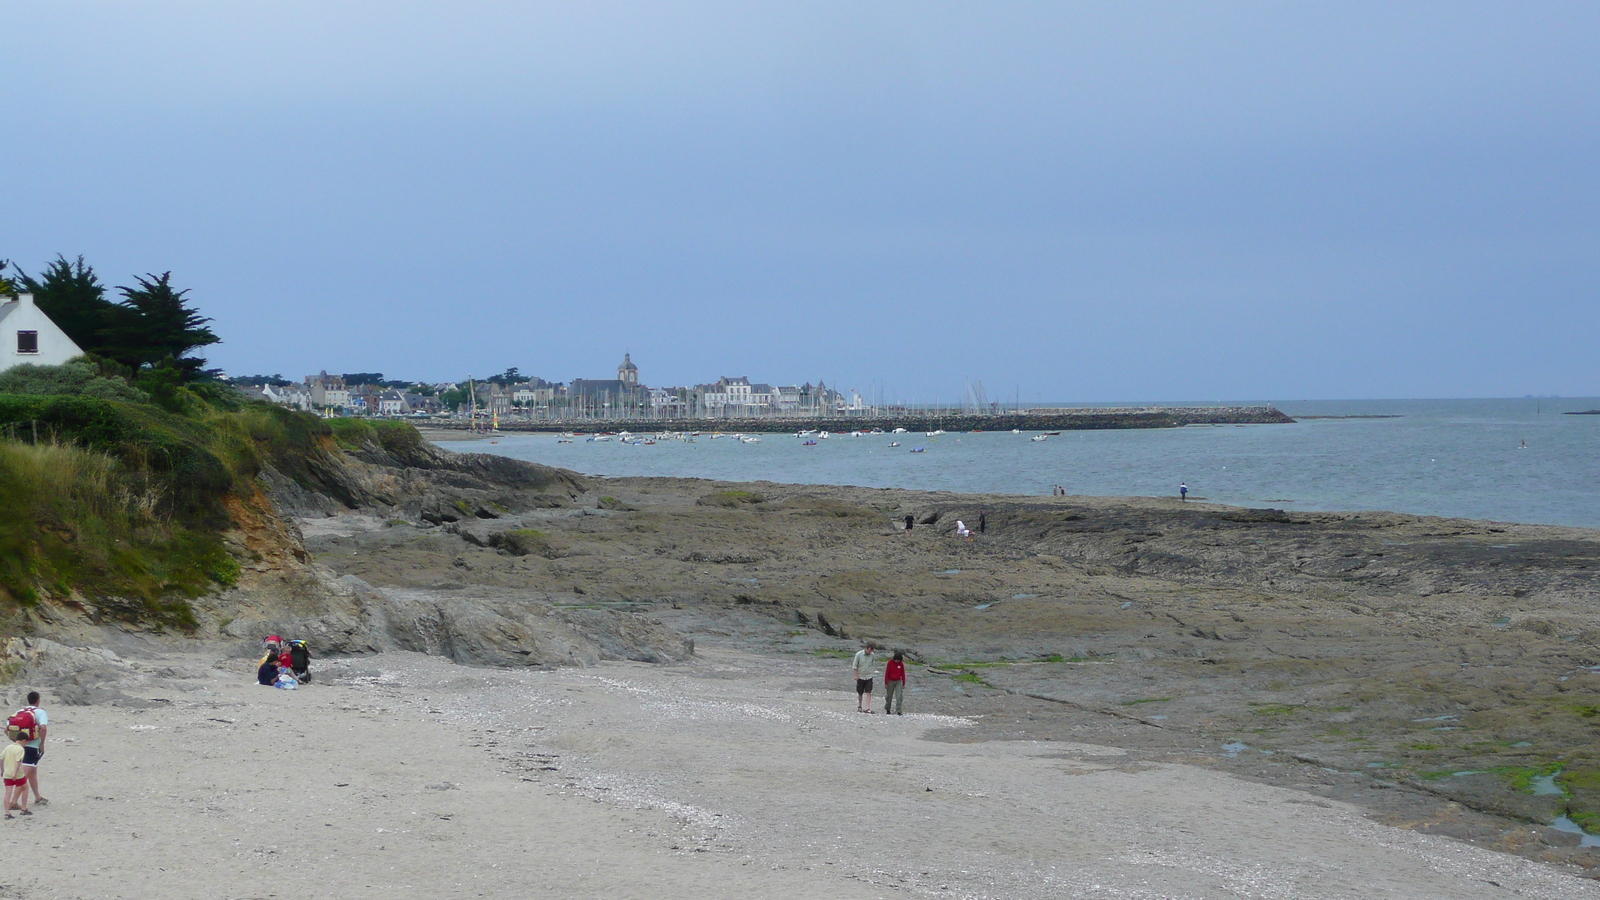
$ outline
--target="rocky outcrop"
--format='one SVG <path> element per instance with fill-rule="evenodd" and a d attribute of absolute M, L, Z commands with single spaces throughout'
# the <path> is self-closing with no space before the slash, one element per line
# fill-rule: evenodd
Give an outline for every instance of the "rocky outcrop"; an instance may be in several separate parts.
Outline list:
<path fill-rule="evenodd" d="M 369 441 L 353 452 L 321 448 L 288 468 L 266 467 L 259 478 L 281 512 L 304 517 L 330 516 L 352 511 L 436 524 L 476 518 L 491 519 L 512 512 L 569 505 L 587 490 L 586 482 L 573 472 L 495 455 L 454 453 L 424 442 L 408 447 L 385 447 Z"/>
<path fill-rule="evenodd" d="M 677 662 L 693 656 L 693 642 L 652 620 L 623 610 L 565 609 L 542 599 L 514 596 L 487 590 L 381 590 L 348 575 L 325 583 L 323 608 L 306 615 L 275 615 L 267 608 L 229 621 L 222 633 L 241 642 L 245 652 L 255 652 L 262 635 L 272 633 L 304 639 L 321 654 L 359 654 L 397 649 L 443 656 L 462 664 L 489 666 L 537 666 L 592 665 L 604 660 L 629 660 L 659 663 Z"/>

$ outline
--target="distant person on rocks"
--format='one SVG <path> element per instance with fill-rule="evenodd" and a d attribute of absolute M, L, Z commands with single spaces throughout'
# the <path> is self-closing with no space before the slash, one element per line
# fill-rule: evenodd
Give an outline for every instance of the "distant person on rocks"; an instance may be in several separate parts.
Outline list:
<path fill-rule="evenodd" d="M 892 659 L 887 663 L 884 677 L 885 687 L 885 714 L 903 715 L 904 694 L 906 683 L 906 675 L 902 650 L 893 652 Z"/>
<path fill-rule="evenodd" d="M 982 534 L 986 533 L 986 514 L 981 513 L 978 522 L 978 533 Z"/>
<path fill-rule="evenodd" d="M 963 521 L 958 520 L 956 524 L 956 529 L 955 533 L 957 537 L 966 540 L 972 540 L 973 533 L 970 529 L 966 527 Z"/>
<path fill-rule="evenodd" d="M 875 672 L 875 644 L 869 642 L 853 656 L 852 670 L 855 680 L 858 699 L 858 712 L 872 713 L 871 705 Z"/>
<path fill-rule="evenodd" d="M 48 732 L 48 717 L 45 710 L 38 706 L 42 695 L 37 691 L 30 691 L 27 696 L 27 704 L 24 709 L 32 713 L 35 725 L 31 739 L 25 743 L 23 766 L 24 775 L 34 798 L 35 805 L 47 805 L 49 801 L 40 794 L 38 783 L 38 768 L 42 760 Z"/>
<path fill-rule="evenodd" d="M 904 530 L 908 532 L 912 531 L 914 526 L 914 516 L 909 514 L 904 517 Z"/>
<path fill-rule="evenodd" d="M 1186 501 L 1188 490 L 1186 483 L 1180 483 L 1180 501 Z"/>

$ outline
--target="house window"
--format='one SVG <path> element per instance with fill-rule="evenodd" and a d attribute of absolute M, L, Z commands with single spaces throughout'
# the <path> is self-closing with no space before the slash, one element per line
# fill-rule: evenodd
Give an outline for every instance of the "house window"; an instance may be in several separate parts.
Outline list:
<path fill-rule="evenodd" d="M 38 331 L 17 331 L 17 353 L 22 354 L 38 354 Z"/>

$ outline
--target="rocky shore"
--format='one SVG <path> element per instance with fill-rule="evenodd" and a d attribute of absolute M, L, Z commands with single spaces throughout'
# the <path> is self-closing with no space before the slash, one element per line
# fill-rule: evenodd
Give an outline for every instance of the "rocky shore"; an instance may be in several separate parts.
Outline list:
<path fill-rule="evenodd" d="M 93 881 L 137 851 L 140 835 L 189 832 L 129 818 L 113 800 L 135 795 L 160 823 L 201 809 L 213 826 L 190 859 L 160 858 L 184 877 L 234 895 L 261 877 L 363 897 L 406 888 L 467 851 L 479 874 L 443 893 L 536 890 L 643 897 L 657 875 L 700 894 L 1234 897 L 1590 896 L 1600 852 L 1571 828 L 1600 821 L 1600 635 L 1594 582 L 1600 534 L 1590 530 L 1367 513 L 1298 513 L 1146 498 L 1026 497 L 654 478 L 598 479 L 497 457 L 371 445 L 262 474 L 266 497 L 239 511 L 230 540 L 247 563 L 235 588 L 195 604 L 202 628 L 189 637 L 116 626 L 82 605 L 36 608 L 0 652 L 0 674 L 46 687 L 64 741 L 85 740 L 104 758 L 138 756 L 129 737 L 169 728 L 185 747 L 185 769 L 170 788 L 129 794 L 65 742 L 52 755 L 62 782 L 85 786 L 50 863 L 75 882 L 0 876 L 0 896 L 160 896 L 154 881 L 123 889 Z M 912 687 L 905 722 L 849 715 L 848 656 L 867 639 L 909 653 Z M 297 695 L 249 686 L 250 656 L 265 631 L 294 632 L 318 647 L 325 678 Z M 261 818 L 255 804 L 288 798 L 315 795 L 330 817 L 313 841 L 287 813 Z M 291 781 L 257 778 L 252 726 L 294 735 L 280 750 Z M 844 833 L 897 834 L 891 855 L 868 859 Z M 506 821 L 561 821 L 560 848 Z M 580 873 L 569 867 L 588 840 L 616 848 Z M 411 740 L 450 761 L 406 771 Z M 532 854 L 542 868 L 498 871 L 505 854 Z M 258 824 L 295 835 L 269 841 L 248 833 Z M 957 520 L 982 530 L 970 541 L 955 536 Z"/>
<path fill-rule="evenodd" d="M 862 638 L 910 650 L 927 674 L 961 688 L 941 699 L 937 712 L 983 717 L 958 739 L 1065 739 L 1105 743 L 1153 760 L 1199 764 L 1362 803 L 1376 818 L 1544 859 L 1596 866 L 1600 855 L 1549 823 L 1594 821 L 1600 805 L 1600 757 L 1594 749 L 1600 691 L 1600 636 L 1593 576 L 1600 559 L 1600 535 L 1588 530 L 1366 513 L 1295 513 L 1153 499 L 1033 498 L 665 479 L 594 480 L 580 505 L 501 519 L 466 519 L 441 526 L 323 527 L 308 535 L 307 547 L 335 570 L 405 596 L 483 591 L 538 599 L 560 609 L 625 610 L 656 618 L 696 612 L 690 634 L 737 633 L 753 618 L 778 628 L 745 646 L 765 652 L 846 657 Z M 968 543 L 954 537 L 957 519 L 975 528 L 981 515 L 987 530 Z M 525 534 L 528 543 L 513 546 L 498 535 Z M 1534 791 L 1541 776 L 1554 792 Z"/>

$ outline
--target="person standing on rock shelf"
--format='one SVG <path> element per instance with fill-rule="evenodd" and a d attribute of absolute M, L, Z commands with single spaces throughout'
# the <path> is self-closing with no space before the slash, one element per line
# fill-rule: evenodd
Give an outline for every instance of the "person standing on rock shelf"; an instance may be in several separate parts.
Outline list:
<path fill-rule="evenodd" d="M 858 712 L 873 713 L 871 708 L 875 667 L 875 644 L 868 642 L 863 649 L 857 652 L 853 658 L 852 669 L 856 684 L 856 691 L 858 699 Z"/>
<path fill-rule="evenodd" d="M 904 517 L 904 530 L 908 532 L 912 531 L 914 526 L 914 516 L 909 514 Z"/>
<path fill-rule="evenodd" d="M 1186 501 L 1188 490 L 1186 482 L 1180 482 L 1180 501 Z"/>
<path fill-rule="evenodd" d="M 906 675 L 902 651 L 897 650 L 893 654 L 892 659 L 887 663 L 884 677 L 885 687 L 885 715 L 903 715 L 903 706 L 906 681 Z"/>

